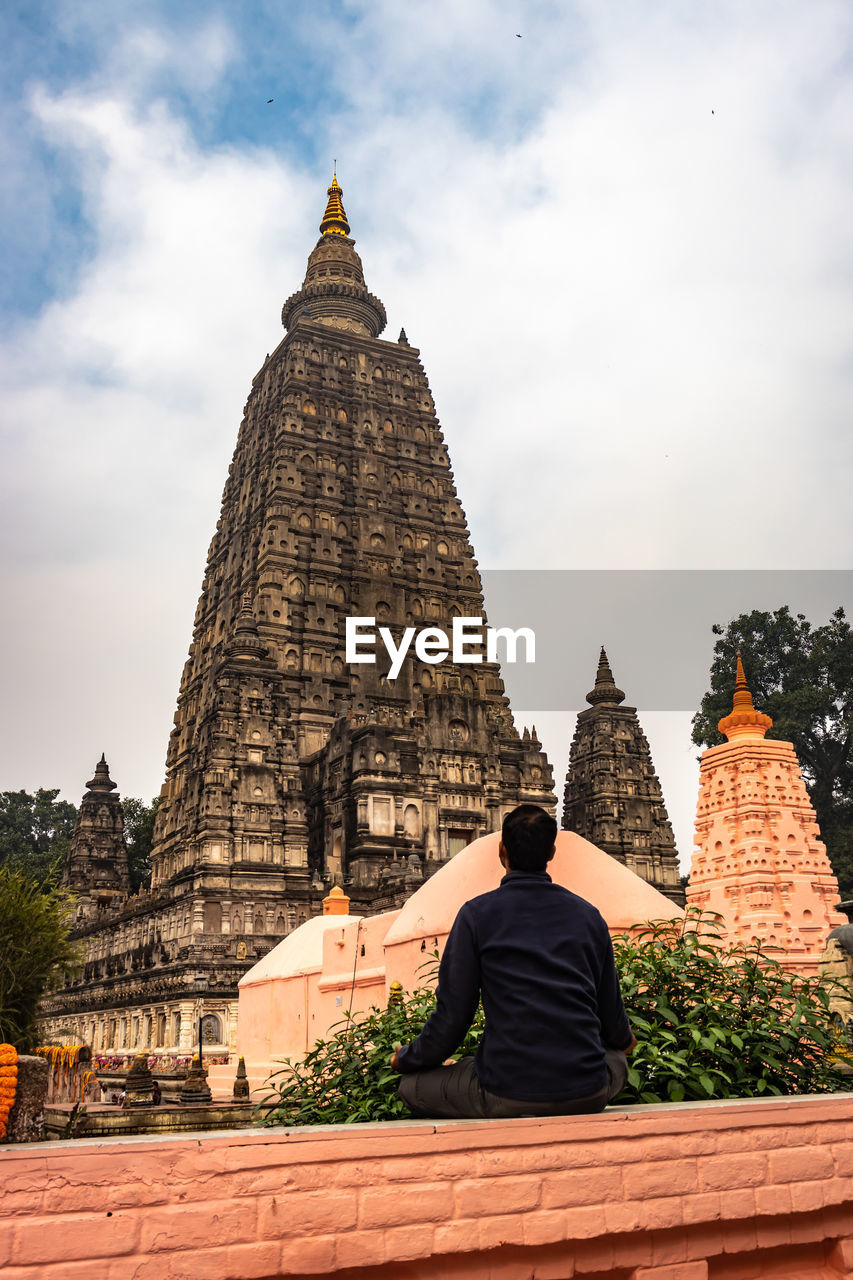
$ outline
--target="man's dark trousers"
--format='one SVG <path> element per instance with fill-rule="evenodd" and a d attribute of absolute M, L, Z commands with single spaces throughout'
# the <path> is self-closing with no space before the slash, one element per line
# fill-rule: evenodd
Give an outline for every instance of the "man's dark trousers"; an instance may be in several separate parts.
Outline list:
<path fill-rule="evenodd" d="M 468 1118 L 510 1118 L 528 1116 L 587 1114 L 600 1112 L 625 1086 L 628 1070 L 626 1054 L 618 1050 L 606 1049 L 605 1058 L 610 1078 L 609 1084 L 594 1094 L 579 1098 L 551 1101 L 527 1101 L 497 1096 L 482 1087 L 474 1069 L 474 1057 L 467 1057 L 450 1066 L 442 1066 L 402 1077 L 397 1092 L 414 1116 L 445 1119 Z"/>

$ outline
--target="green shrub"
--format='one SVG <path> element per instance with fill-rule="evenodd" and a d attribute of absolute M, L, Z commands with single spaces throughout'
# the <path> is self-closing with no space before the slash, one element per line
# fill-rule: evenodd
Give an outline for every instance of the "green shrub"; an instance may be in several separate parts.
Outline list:
<path fill-rule="evenodd" d="M 683 920 L 653 922 L 637 937 L 622 936 L 613 942 L 625 1006 L 639 1043 L 629 1061 L 629 1081 L 618 1102 L 636 1103 L 830 1092 L 848 1087 L 835 1056 L 840 1050 L 830 1008 L 831 984 L 825 979 L 795 976 L 762 948 L 723 945 L 719 918 L 691 910 Z"/>
<path fill-rule="evenodd" d="M 337 1026 L 327 1040 L 320 1040 L 301 1062 L 286 1061 L 269 1079 L 270 1092 L 258 1105 L 255 1118 L 262 1124 L 338 1124 L 403 1118 L 410 1113 L 396 1094 L 400 1076 L 388 1065 L 395 1046 L 415 1039 L 435 1005 L 434 990 L 420 987 L 413 993 L 390 1000 L 387 1008 L 372 1007 L 366 1014 L 350 1016 Z M 480 1009 L 458 1055 L 474 1052 L 482 1031 L 482 1014 Z"/>
<path fill-rule="evenodd" d="M 617 1100 L 620 1104 L 826 1092 L 848 1087 L 834 1056 L 839 1050 L 829 1007 L 830 989 L 825 981 L 794 976 L 759 948 L 727 947 L 721 942 L 719 920 L 693 911 L 682 920 L 653 922 L 638 936 L 620 936 L 613 941 L 625 1005 L 639 1043 L 629 1061 L 629 1082 Z M 434 991 L 425 988 L 343 1021 L 300 1062 L 287 1061 L 269 1078 L 269 1092 L 255 1112 L 259 1123 L 296 1125 L 348 1123 L 402 1118 L 409 1113 L 396 1094 L 399 1075 L 388 1066 L 395 1044 L 413 1040 L 434 1007 Z M 473 1053 L 482 1033 L 482 1009 L 456 1056 Z"/>

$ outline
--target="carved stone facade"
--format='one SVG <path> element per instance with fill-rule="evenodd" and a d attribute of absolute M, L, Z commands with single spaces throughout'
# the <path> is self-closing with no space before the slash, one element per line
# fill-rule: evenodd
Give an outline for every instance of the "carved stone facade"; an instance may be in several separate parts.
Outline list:
<path fill-rule="evenodd" d="M 727 741 L 702 753 L 694 848 L 686 904 L 721 914 L 728 940 L 748 945 L 757 940 L 779 951 L 778 959 L 787 967 L 812 976 L 817 972 L 829 932 L 848 923 L 838 909 L 839 894 L 793 745 L 763 737 L 772 724 L 770 717 L 755 710 L 739 657 L 733 711 L 718 724 Z"/>
<path fill-rule="evenodd" d="M 379 340 L 386 318 L 382 303 L 368 292 L 343 209 L 340 187 L 333 179 L 319 241 L 310 256 L 303 287 L 283 305 L 286 336 L 255 376 L 226 483 L 178 698 L 156 826 L 151 889 L 110 920 L 88 926 L 86 980 L 50 1000 L 54 1021 L 91 1030 L 84 1013 L 100 1008 L 94 1039 L 107 1037 L 140 1008 L 153 1025 L 151 1047 L 190 1049 L 190 1024 L 203 1011 L 221 1015 L 223 1044 L 236 1015 L 236 983 L 244 971 L 294 927 L 318 912 L 330 884 L 345 883 L 355 912 L 369 914 L 395 904 L 470 840 L 498 828 L 505 812 L 523 800 L 555 807 L 551 769 L 537 741 L 514 728 L 497 661 L 487 661 L 483 645 L 468 646 L 479 661 L 437 660 L 435 635 L 411 649 L 395 679 L 377 628 L 387 628 L 394 643 L 430 628 L 451 632 L 453 618 L 485 619 L 481 583 L 430 390 L 418 353 L 402 332 L 397 343 Z M 361 649 L 377 661 L 355 662 L 344 641 L 347 618 L 365 619 Z"/>
<path fill-rule="evenodd" d="M 564 829 L 575 831 L 622 863 L 678 905 L 684 905 L 684 891 L 681 886 L 677 850 L 647 740 L 639 723 L 636 708 L 622 705 L 626 694 L 616 687 L 604 648 L 602 648 L 594 688 L 585 698 L 592 706 L 579 714 L 571 748 L 565 787 L 562 823 Z"/>

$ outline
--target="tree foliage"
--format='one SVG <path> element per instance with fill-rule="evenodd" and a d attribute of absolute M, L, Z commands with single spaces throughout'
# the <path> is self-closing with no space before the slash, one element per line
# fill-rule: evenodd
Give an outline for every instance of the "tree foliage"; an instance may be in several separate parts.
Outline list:
<path fill-rule="evenodd" d="M 43 885 L 57 884 L 61 874 L 63 861 L 69 847 L 77 814 L 75 806 L 67 801 L 58 801 L 59 789 L 38 789 L 34 795 L 22 790 L 0 792 L 0 868 L 20 869 L 27 877 Z"/>
<path fill-rule="evenodd" d="M 766 736 L 794 743 L 821 831 L 843 897 L 853 897 L 853 634 L 842 607 L 836 610 L 826 624 L 814 628 L 802 614 L 792 615 L 787 605 L 772 613 L 756 611 L 737 617 L 724 628 L 717 623 L 712 629 L 717 638 L 710 675 L 711 683 L 693 720 L 693 742 L 707 748 L 725 740 L 717 728 L 718 721 L 731 710 L 737 652 L 741 654 L 748 682 L 757 708 L 771 716 L 774 724 Z"/>
<path fill-rule="evenodd" d="M 37 1045 L 36 1016 L 38 1002 L 49 988 L 74 973 L 80 962 L 77 946 L 70 941 L 68 935 L 73 916 L 73 899 L 64 889 L 44 885 L 29 877 L 18 867 L 7 864 L 0 866 L 0 1041 L 10 1042 L 21 1052 L 27 1052 Z"/>
<path fill-rule="evenodd" d="M 135 892 L 149 885 L 151 876 L 151 852 L 156 814 L 161 800 L 158 796 L 149 804 L 140 798 L 128 797 L 122 800 L 122 807 L 124 818 L 124 832 L 127 849 L 131 891 Z"/>
<path fill-rule="evenodd" d="M 653 922 L 638 936 L 615 939 L 615 957 L 628 1015 L 639 1042 L 630 1060 L 629 1083 L 616 1101 L 623 1104 L 829 1092 L 848 1087 L 836 1061 L 837 1035 L 829 1005 L 831 989 L 827 981 L 800 979 L 759 948 L 727 947 L 721 942 L 718 918 L 691 910 L 684 920 Z M 393 1119 L 409 1114 L 397 1095 L 398 1075 L 388 1064 L 394 1045 L 414 1039 L 434 1007 L 434 993 L 425 987 L 398 1001 L 345 1020 L 300 1062 L 287 1062 L 269 1079 L 269 1092 L 257 1109 L 259 1123 L 298 1125 Z M 456 1056 L 473 1053 L 483 1031 L 482 1008 Z"/>

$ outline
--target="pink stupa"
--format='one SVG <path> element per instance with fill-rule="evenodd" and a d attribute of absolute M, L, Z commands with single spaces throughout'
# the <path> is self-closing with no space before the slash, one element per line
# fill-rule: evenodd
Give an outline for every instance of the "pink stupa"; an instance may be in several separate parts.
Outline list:
<path fill-rule="evenodd" d="M 722 916 L 728 941 L 748 944 L 756 940 L 778 949 L 777 958 L 789 969 L 808 975 L 816 973 L 829 931 L 847 920 L 837 909 L 839 894 L 792 743 L 765 739 L 772 718 L 755 710 L 739 655 L 733 709 L 718 725 L 728 742 L 706 750 L 701 761 L 694 850 L 686 906 L 717 912 Z"/>

